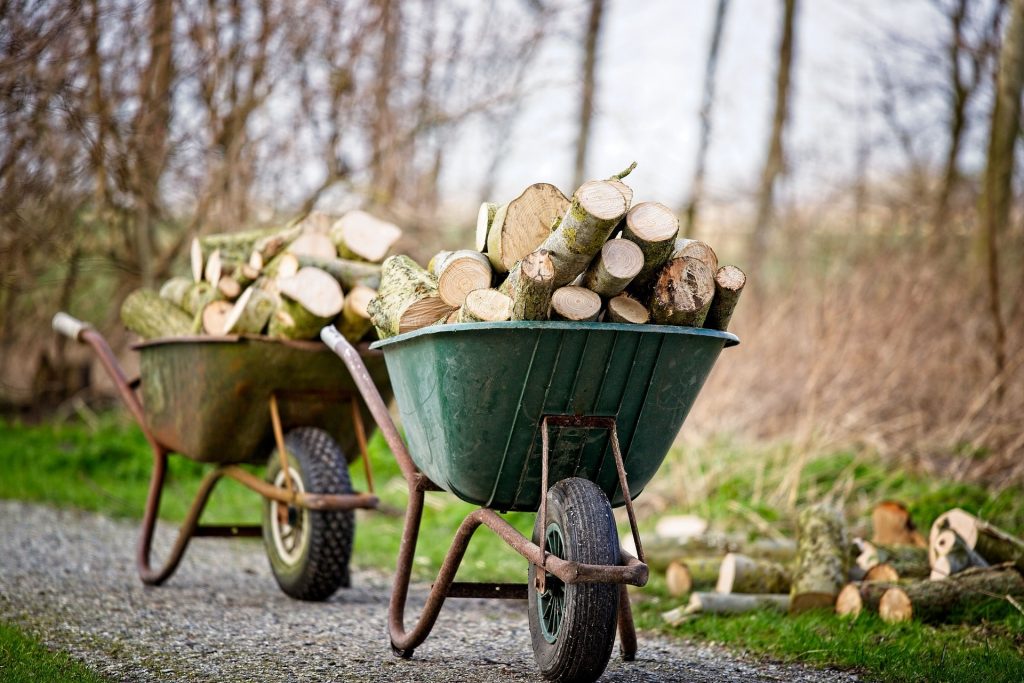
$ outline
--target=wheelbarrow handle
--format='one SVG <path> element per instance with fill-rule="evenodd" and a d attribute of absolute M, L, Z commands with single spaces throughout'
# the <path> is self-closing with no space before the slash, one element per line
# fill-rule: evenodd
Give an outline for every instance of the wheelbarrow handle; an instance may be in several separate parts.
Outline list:
<path fill-rule="evenodd" d="M 59 312 L 52 318 L 52 327 L 54 331 L 70 339 L 77 341 L 81 341 L 81 335 L 83 331 L 93 329 L 91 324 L 80 320 L 64 312 Z"/>

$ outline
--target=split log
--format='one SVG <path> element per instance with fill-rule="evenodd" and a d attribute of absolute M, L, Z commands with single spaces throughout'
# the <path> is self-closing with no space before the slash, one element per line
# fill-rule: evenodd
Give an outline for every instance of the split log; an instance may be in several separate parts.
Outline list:
<path fill-rule="evenodd" d="M 217 288 L 221 294 L 227 299 L 232 301 L 238 298 L 242 290 L 242 286 L 237 279 L 226 275 L 221 277 L 217 284 Z"/>
<path fill-rule="evenodd" d="M 875 506 L 872 512 L 872 524 L 873 528 L 872 543 L 880 545 L 907 545 L 926 548 L 928 544 L 916 528 L 906 505 L 897 501 L 884 501 Z"/>
<path fill-rule="evenodd" d="M 789 592 L 791 585 L 790 572 L 780 564 L 764 560 L 757 560 L 738 553 L 729 553 L 722 560 L 715 591 L 722 593 L 763 594 L 776 594 Z"/>
<path fill-rule="evenodd" d="M 929 557 L 934 562 L 935 555 L 934 550 L 935 540 L 939 533 L 948 528 L 956 532 L 964 541 L 968 548 L 975 550 L 979 555 L 991 564 L 1013 561 L 1020 570 L 1024 572 L 1024 541 L 959 508 L 955 508 L 944 513 L 937 518 L 931 527 Z"/>
<path fill-rule="evenodd" d="M 202 313 L 202 327 L 204 332 L 209 335 L 220 336 L 225 334 L 226 321 L 233 308 L 233 304 L 226 301 L 214 301 L 206 306 Z"/>
<path fill-rule="evenodd" d="M 362 285 L 375 289 L 380 286 L 381 265 L 337 258 L 329 259 L 324 259 L 308 256 L 298 256 L 300 267 L 311 266 L 319 268 L 331 274 L 342 286 L 344 291 L 349 291 L 358 285 Z"/>
<path fill-rule="evenodd" d="M 124 301 L 121 308 L 121 319 L 126 328 L 145 339 L 164 337 L 187 336 L 193 332 L 193 322 L 191 317 L 175 305 L 163 298 L 155 291 L 148 289 L 139 289 L 132 292 Z"/>
<path fill-rule="evenodd" d="M 850 583 L 843 587 L 836 600 L 835 611 L 837 615 L 856 617 L 863 612 L 878 613 L 879 604 L 882 597 L 891 586 L 886 584 L 863 582 L 865 583 Z"/>
<path fill-rule="evenodd" d="M 455 307 L 461 306 L 469 293 L 475 290 L 489 288 L 492 280 L 492 270 L 488 258 L 479 252 L 470 250 L 460 250 L 452 252 L 443 252 L 435 257 L 432 270 L 437 279 L 438 293 L 442 300 L 449 305 Z"/>
<path fill-rule="evenodd" d="M 555 288 L 566 285 L 584 272 L 592 259 L 602 247 L 626 211 L 626 198 L 615 185 L 607 181 L 588 181 L 577 190 L 557 229 L 550 233 L 541 246 L 550 252 L 555 271 Z"/>
<path fill-rule="evenodd" d="M 221 255 L 219 250 L 214 250 L 207 260 L 204 272 L 204 277 L 207 282 L 216 287 L 222 275 L 222 268 Z"/>
<path fill-rule="evenodd" d="M 499 322 L 509 320 L 512 310 L 512 301 L 509 297 L 495 289 L 479 289 L 469 293 L 461 307 L 458 322 L 462 323 L 477 322 Z"/>
<path fill-rule="evenodd" d="M 935 580 L 943 579 L 972 567 L 988 567 L 989 563 L 973 549 L 969 547 L 962 537 L 952 529 L 945 529 L 936 536 L 934 542 L 935 559 L 931 566 L 930 579 Z"/>
<path fill-rule="evenodd" d="M 849 545 L 844 521 L 839 510 L 823 503 L 804 508 L 798 515 L 798 537 L 797 556 L 792 576 L 790 613 L 797 613 L 816 608 L 832 607 L 838 593 L 846 582 L 847 572 L 847 556 Z"/>
<path fill-rule="evenodd" d="M 652 321 L 657 324 L 685 325 L 699 328 L 704 322 L 714 294 L 714 272 L 702 262 L 691 257 L 673 258 L 662 270 L 654 285 L 649 305 Z"/>
<path fill-rule="evenodd" d="M 634 242 L 643 252 L 644 264 L 641 270 L 634 279 L 630 289 L 636 295 L 646 298 L 658 275 L 672 255 L 679 226 L 678 218 L 668 207 L 656 202 L 643 202 L 631 208 L 622 223 L 622 238 Z"/>
<path fill-rule="evenodd" d="M 639 246 L 629 240 L 613 239 L 605 243 L 583 276 L 582 285 L 604 298 L 611 298 L 622 292 L 637 275 L 644 265 L 644 256 Z"/>
<path fill-rule="evenodd" d="M 337 322 L 337 328 L 344 338 L 353 343 L 362 339 L 373 326 L 367 309 L 370 301 L 377 295 L 376 290 L 362 285 L 357 285 L 345 294 L 343 307 Z"/>
<path fill-rule="evenodd" d="M 256 335 L 261 333 L 266 326 L 278 302 L 277 295 L 261 287 L 254 285 L 247 288 L 236 301 L 224 322 L 224 334 Z"/>
<path fill-rule="evenodd" d="M 347 259 L 379 262 L 383 260 L 392 246 L 401 236 L 401 230 L 395 225 L 377 218 L 366 212 L 357 210 L 348 212 L 331 226 L 330 237 L 337 249 L 338 256 Z"/>
<path fill-rule="evenodd" d="M 998 608 L 1000 603 L 1007 603 L 1007 596 L 1017 601 L 1024 600 L 1024 578 L 1012 562 L 986 568 L 972 568 L 945 579 L 889 587 L 879 603 L 879 614 L 882 619 L 890 623 L 915 619 L 927 622 L 940 622 L 955 618 L 966 609 L 973 611 L 983 610 L 989 607 Z"/>
<path fill-rule="evenodd" d="M 433 323 L 450 312 L 451 307 L 440 298 L 437 292 L 436 279 L 406 255 L 390 256 L 382 266 L 380 287 L 377 295 L 368 306 L 368 311 L 381 339 L 422 328 Z"/>
<path fill-rule="evenodd" d="M 337 250 L 331 239 L 325 234 L 317 232 L 308 232 L 300 235 L 288 245 L 286 250 L 298 257 L 309 257 L 324 260 L 329 260 L 337 257 Z"/>
<path fill-rule="evenodd" d="M 326 272 L 312 267 L 304 267 L 293 276 L 279 279 L 278 284 L 281 301 L 277 308 L 271 316 L 268 327 L 268 333 L 271 337 L 290 339 L 308 339 L 315 338 L 323 327 L 342 311 L 344 300 L 343 293 L 337 281 Z"/>
<path fill-rule="evenodd" d="M 574 286 L 565 286 L 557 289 L 552 293 L 550 318 L 553 320 L 578 321 L 595 321 L 599 315 L 601 310 L 601 301 L 600 296 L 586 288 Z"/>
<path fill-rule="evenodd" d="M 874 583 L 881 582 L 897 582 L 902 577 L 893 566 L 886 563 L 880 563 L 875 565 L 865 572 L 863 579 L 864 582 L 870 582 Z"/>
<path fill-rule="evenodd" d="M 512 303 L 511 320 L 546 320 L 549 316 L 554 280 L 554 268 L 549 252 L 543 249 L 539 249 L 525 256 L 498 290 L 510 296 Z"/>
<path fill-rule="evenodd" d="M 715 287 L 715 293 L 706 318 L 703 325 L 705 328 L 725 331 L 727 329 L 740 295 L 745 285 L 746 277 L 742 270 L 732 265 L 720 267 L 714 277 Z"/>
<path fill-rule="evenodd" d="M 643 324 L 648 322 L 650 318 L 650 314 L 647 308 L 627 294 L 621 294 L 608 301 L 606 312 L 606 321 L 620 323 Z"/>
<path fill-rule="evenodd" d="M 778 595 L 772 594 L 728 594 L 713 592 L 695 592 L 690 595 L 689 601 L 685 608 L 679 608 L 678 612 L 674 610 L 681 617 L 696 614 L 738 615 L 761 610 L 767 610 L 784 612 L 790 607 L 790 596 L 785 594 Z M 666 621 L 673 623 L 668 616 L 672 612 L 663 614 Z"/>
<path fill-rule="evenodd" d="M 546 183 L 537 183 L 526 188 L 521 195 L 496 209 L 487 232 L 486 253 L 496 273 L 509 272 L 517 262 L 536 249 L 550 237 L 552 223 L 562 217 L 570 205 L 569 201 L 556 186 Z M 478 216 L 478 236 L 480 231 L 480 216 Z"/>
<path fill-rule="evenodd" d="M 674 243 L 674 247 L 672 258 L 691 257 L 701 261 L 707 265 L 713 274 L 719 270 L 719 264 L 717 255 L 711 247 L 706 243 L 698 240 L 683 238 L 677 238 Z"/>
<path fill-rule="evenodd" d="M 475 245 L 476 250 L 482 253 L 486 253 L 487 249 L 487 242 L 490 229 L 499 206 L 497 203 L 485 202 L 481 204 L 478 214 L 476 226 Z"/>
<path fill-rule="evenodd" d="M 927 578 L 931 571 L 927 549 L 914 546 L 905 545 L 883 546 L 859 539 L 854 539 L 853 544 L 859 552 L 855 560 L 855 566 L 860 568 L 865 573 L 876 565 L 883 563 L 890 565 L 903 578 Z"/>

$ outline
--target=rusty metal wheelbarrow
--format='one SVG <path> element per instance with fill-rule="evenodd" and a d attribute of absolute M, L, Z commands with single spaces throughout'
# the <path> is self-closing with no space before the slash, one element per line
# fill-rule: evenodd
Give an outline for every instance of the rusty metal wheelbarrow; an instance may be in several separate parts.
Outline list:
<path fill-rule="evenodd" d="M 408 658 L 429 634 L 447 597 L 527 599 L 534 656 L 545 679 L 563 681 L 593 681 L 604 671 L 611 654 L 617 627 L 625 660 L 634 659 L 637 645 L 626 585 L 644 586 L 649 576 L 631 502 L 656 473 L 722 349 L 740 341 L 730 333 L 693 328 L 603 323 L 541 322 L 437 325 L 374 343 L 383 353 L 410 448 L 402 441 L 364 358 L 330 326 L 320 336 L 344 361 L 395 456 L 409 487 L 409 501 L 389 610 L 390 642 L 395 653 Z M 446 491 L 480 507 L 467 516 L 459 528 L 414 628 L 405 630 L 404 613 L 426 491 Z M 529 563 L 527 584 L 471 583 L 453 581 L 473 533 L 481 524 L 490 528 Z M 638 557 L 621 549 L 611 507 L 625 505 Z M 538 512 L 531 541 L 522 535 L 500 515 L 511 510 Z"/>
<path fill-rule="evenodd" d="M 89 325 L 59 312 L 52 321 L 55 331 L 92 347 L 153 450 L 153 468 L 137 551 L 137 569 L 144 584 L 160 585 L 175 572 L 193 536 L 241 537 L 262 535 L 273 574 L 284 592 L 298 599 L 323 600 L 349 581 L 349 564 L 355 525 L 353 509 L 377 507 L 365 444 L 375 424 L 349 376 L 321 344 L 240 336 L 155 339 L 134 345 L 140 364 L 140 378 L 129 382 L 103 336 Z M 152 542 L 168 465 L 168 454 L 174 452 L 214 466 L 201 483 L 169 555 L 158 568 L 152 566 Z M 200 525 L 200 517 L 215 486 L 224 476 L 235 480 L 264 498 L 262 525 Z M 361 347 L 361 362 L 376 393 L 391 394 L 382 354 Z M 347 465 L 358 456 L 363 458 L 369 492 L 353 492 Z M 239 465 L 267 463 L 266 478 L 261 478 Z"/>

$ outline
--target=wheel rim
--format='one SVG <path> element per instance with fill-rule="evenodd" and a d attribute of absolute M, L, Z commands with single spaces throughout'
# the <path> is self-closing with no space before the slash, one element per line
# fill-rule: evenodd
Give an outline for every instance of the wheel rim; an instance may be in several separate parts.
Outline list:
<path fill-rule="evenodd" d="M 548 643 L 554 643 L 557 639 L 563 619 L 565 607 L 565 585 L 558 577 L 546 572 L 545 577 L 545 591 L 538 594 L 537 605 L 541 630 L 543 636 Z M 559 525 L 553 522 L 548 525 L 545 534 L 546 550 L 555 556 L 564 559 L 564 540 Z"/>
<path fill-rule="evenodd" d="M 277 554 L 286 565 L 294 565 L 301 557 L 309 535 L 309 511 L 303 508 L 288 505 L 272 500 L 270 504 L 270 519 L 271 533 Z M 293 468 L 289 467 L 289 477 L 293 491 L 304 492 L 300 474 Z M 285 470 L 277 472 L 274 482 L 275 487 L 285 488 Z"/>

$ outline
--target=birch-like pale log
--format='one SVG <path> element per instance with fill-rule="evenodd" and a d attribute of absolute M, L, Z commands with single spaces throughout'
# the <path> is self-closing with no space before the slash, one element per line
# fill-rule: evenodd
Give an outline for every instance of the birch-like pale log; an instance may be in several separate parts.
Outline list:
<path fill-rule="evenodd" d="M 611 298 L 621 293 L 637 275 L 644 265 L 644 256 L 639 246 L 631 241 L 622 239 L 612 239 L 605 243 L 584 274 L 582 284 L 602 297 Z"/>
<path fill-rule="evenodd" d="M 368 311 L 381 339 L 422 328 L 434 323 L 450 313 L 452 307 L 445 303 L 438 294 L 436 279 L 407 256 L 398 255 L 386 258 L 381 271 L 381 281 L 377 296 L 368 304 Z"/>
<path fill-rule="evenodd" d="M 552 295 L 550 317 L 554 320 L 577 321 L 595 321 L 599 315 L 601 310 L 601 299 L 597 294 L 583 287 L 571 286 L 565 286 L 555 290 Z"/>
<path fill-rule="evenodd" d="M 552 224 L 563 216 L 570 204 L 564 194 L 553 185 L 546 183 L 536 183 L 526 188 L 522 194 L 508 203 L 497 208 L 491 220 L 487 235 L 486 253 L 496 273 L 509 272 L 517 262 L 536 249 L 550 236 Z"/>
<path fill-rule="evenodd" d="M 692 592 L 687 606 L 663 614 L 663 619 L 670 624 L 677 624 L 682 622 L 686 616 L 698 614 L 737 615 L 760 610 L 767 610 L 784 612 L 789 608 L 790 596 L 785 594 L 728 594 L 713 592 Z"/>
<path fill-rule="evenodd" d="M 927 549 L 908 545 L 881 545 L 855 538 L 853 542 L 859 552 L 855 561 L 856 565 L 865 573 L 876 565 L 884 563 L 893 567 L 901 577 L 919 579 L 928 577 L 931 570 L 929 563 Z"/>
<path fill-rule="evenodd" d="M 622 223 L 622 238 L 634 242 L 642 251 L 644 260 L 643 267 L 633 280 L 630 287 L 631 292 L 642 298 L 647 297 L 660 271 L 671 257 L 679 228 L 678 218 L 667 206 L 656 202 L 643 202 L 631 208 Z"/>
<path fill-rule="evenodd" d="M 714 273 L 701 261 L 687 256 L 670 260 L 662 270 L 654 285 L 649 304 L 652 321 L 657 324 L 681 325 L 699 327 L 703 324 L 712 301 L 714 293 Z"/>
<path fill-rule="evenodd" d="M 616 185 L 608 181 L 588 181 L 577 190 L 557 229 L 550 233 L 541 246 L 550 252 L 555 271 L 555 288 L 569 284 L 585 271 L 590 262 L 602 247 L 626 212 L 626 198 Z"/>
<path fill-rule="evenodd" d="M 720 267 L 714 277 L 715 292 L 704 323 L 703 327 L 710 329 L 726 331 L 740 296 L 746 282 L 746 275 L 738 268 L 731 265 Z"/>
<path fill-rule="evenodd" d="M 805 508 L 798 514 L 798 536 L 797 557 L 792 573 L 790 613 L 798 613 L 810 609 L 824 607 L 832 608 L 839 592 L 846 582 L 848 573 L 847 560 L 850 546 L 843 517 L 839 509 L 823 504 L 817 504 Z"/>
<path fill-rule="evenodd" d="M 790 590 L 791 582 L 790 572 L 780 564 L 766 560 L 755 559 L 738 553 L 729 553 L 722 559 L 715 591 L 724 593 L 763 594 L 761 593 L 777 594 L 786 593 Z"/>
<path fill-rule="evenodd" d="M 170 302 L 163 298 L 155 291 L 148 289 L 139 289 L 132 292 L 124 301 L 121 308 L 121 319 L 126 328 L 145 339 L 180 336 L 187 336 L 193 332 L 193 324 L 192 317 Z"/>

